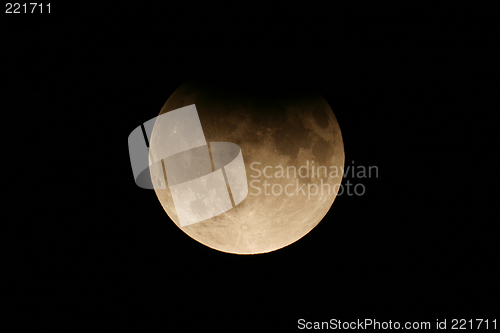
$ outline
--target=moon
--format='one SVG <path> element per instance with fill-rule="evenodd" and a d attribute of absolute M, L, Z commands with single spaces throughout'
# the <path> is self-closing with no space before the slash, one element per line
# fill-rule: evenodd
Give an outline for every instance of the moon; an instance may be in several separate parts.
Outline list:
<path fill-rule="evenodd" d="M 248 185 L 248 195 L 242 202 L 222 214 L 194 224 L 181 227 L 169 188 L 154 189 L 162 207 L 173 222 L 185 233 L 193 239 L 215 250 L 236 254 L 257 254 L 271 252 L 292 244 L 306 235 L 321 221 L 332 206 L 342 179 L 345 156 L 342 137 L 338 121 L 326 100 L 317 91 L 294 89 L 262 90 L 197 80 L 190 80 L 181 85 L 167 100 L 158 115 L 186 106 L 195 104 L 207 142 L 232 142 L 240 147 L 244 161 Z M 165 175 L 151 169 L 151 177 L 160 177 L 168 183 Z M 149 142 L 154 142 L 155 129 Z"/>

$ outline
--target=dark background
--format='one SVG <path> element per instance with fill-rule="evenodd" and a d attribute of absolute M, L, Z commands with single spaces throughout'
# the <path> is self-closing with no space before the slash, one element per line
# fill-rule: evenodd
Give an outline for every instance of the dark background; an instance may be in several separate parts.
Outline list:
<path fill-rule="evenodd" d="M 6 287 L 16 295 L 6 302 L 15 330 L 53 326 L 73 331 L 106 329 L 131 321 L 161 327 L 255 329 L 266 331 L 270 327 L 286 331 L 297 329 L 297 320 L 319 321 L 373 318 L 382 321 L 490 318 L 499 311 L 494 268 L 498 261 L 493 234 L 495 219 L 484 212 L 496 196 L 485 196 L 476 184 L 487 182 L 492 160 L 482 150 L 494 148 L 489 96 L 498 89 L 498 64 L 494 50 L 499 38 L 492 26 L 497 8 L 490 7 L 380 6 L 341 8 L 337 5 L 271 7 L 267 5 L 215 8 L 206 4 L 173 4 L 155 8 L 140 4 L 101 6 L 51 4 L 52 14 L 2 14 L 0 35 L 2 47 L 1 97 L 6 119 L 3 132 L 15 142 L 7 147 L 6 179 L 14 184 L 8 205 L 16 214 L 7 215 L 14 232 L 9 233 L 6 274 L 13 282 Z M 188 78 L 201 76 L 231 81 L 253 90 L 256 86 L 282 90 L 313 87 L 322 93 L 333 109 L 341 127 L 347 165 L 377 165 L 379 178 L 364 180 L 365 196 L 339 196 L 323 221 L 300 241 L 268 254 L 241 256 L 215 251 L 189 238 L 168 219 L 153 191 L 140 189 L 134 184 L 126 138 L 137 125 L 156 116 L 170 95 Z"/>

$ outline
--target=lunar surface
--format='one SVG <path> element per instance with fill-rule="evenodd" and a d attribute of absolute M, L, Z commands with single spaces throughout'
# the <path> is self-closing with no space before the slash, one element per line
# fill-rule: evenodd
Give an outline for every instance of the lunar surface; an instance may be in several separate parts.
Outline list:
<path fill-rule="evenodd" d="M 233 254 L 254 254 L 270 252 L 291 244 L 303 237 L 319 223 L 330 209 L 339 190 L 344 164 L 344 146 L 339 125 L 331 108 L 323 97 L 315 92 L 289 92 L 281 90 L 275 93 L 271 91 L 257 92 L 232 86 L 226 86 L 199 81 L 187 81 L 174 92 L 160 111 L 159 115 L 186 106 L 195 104 L 207 142 L 229 142 L 237 144 L 241 149 L 248 182 L 248 195 L 242 202 L 222 214 L 194 224 L 181 227 L 169 188 L 154 190 L 163 208 L 171 219 L 182 231 L 195 240 L 213 249 Z M 166 175 L 151 169 L 151 177 L 161 177 L 167 183 Z M 150 142 L 154 142 L 154 128 Z"/>

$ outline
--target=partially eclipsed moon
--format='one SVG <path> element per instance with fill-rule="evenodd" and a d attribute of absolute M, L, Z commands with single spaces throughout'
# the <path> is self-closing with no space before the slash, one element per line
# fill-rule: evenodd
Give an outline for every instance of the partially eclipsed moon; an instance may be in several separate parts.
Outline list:
<path fill-rule="evenodd" d="M 282 248 L 300 239 L 315 227 L 324 217 L 332 205 L 340 186 L 344 164 L 344 149 L 339 125 L 331 108 L 321 95 L 313 92 L 284 94 L 254 93 L 191 81 L 185 83 L 173 93 L 161 110 L 159 115 L 195 103 L 206 140 L 210 142 L 231 142 L 239 145 L 244 161 L 248 183 L 248 196 L 235 207 L 215 217 L 184 227 L 180 226 L 170 190 L 154 188 L 157 196 L 166 213 L 179 228 L 192 238 L 209 247 L 224 252 L 239 254 L 253 254 L 269 252 Z M 165 177 L 160 174 L 152 174 L 151 177 Z M 150 141 L 154 142 L 155 130 Z"/>

